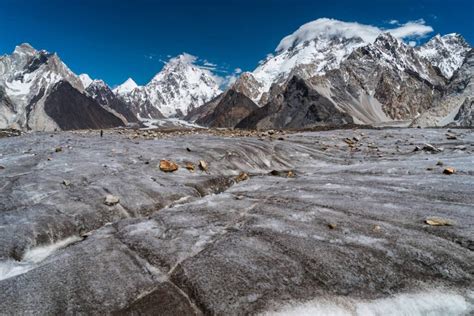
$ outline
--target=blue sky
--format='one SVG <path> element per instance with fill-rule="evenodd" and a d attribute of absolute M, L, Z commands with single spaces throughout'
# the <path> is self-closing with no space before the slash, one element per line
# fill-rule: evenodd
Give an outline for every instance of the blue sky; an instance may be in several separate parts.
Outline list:
<path fill-rule="evenodd" d="M 91 77 L 103 79 L 111 86 L 119 84 L 130 76 L 140 84 L 145 84 L 163 67 L 163 61 L 184 51 L 216 65 L 221 75 L 230 74 L 234 69 L 253 70 L 261 59 L 273 51 L 283 37 L 293 32 L 304 23 L 323 17 L 363 23 L 385 28 L 393 27 L 387 22 L 395 19 L 402 23 L 422 19 L 435 30 L 431 35 L 456 32 L 462 34 L 472 46 L 474 42 L 474 0 L 420 0 L 416 1 L 402 0 L 357 1 L 255 0 L 158 1 L 146 0 L 125 1 L 115 0 L 0 0 L 0 54 L 11 53 L 15 45 L 27 41 L 36 48 L 57 52 L 66 64 L 76 73 L 89 73 Z"/>

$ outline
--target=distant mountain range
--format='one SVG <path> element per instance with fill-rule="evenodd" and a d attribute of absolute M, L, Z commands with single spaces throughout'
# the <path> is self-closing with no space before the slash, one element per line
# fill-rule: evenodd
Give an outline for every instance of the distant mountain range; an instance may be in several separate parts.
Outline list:
<path fill-rule="evenodd" d="M 18 45 L 12 54 L 0 56 L 0 128 L 48 131 L 65 129 L 104 128 L 137 124 L 144 120 L 177 117 L 205 126 L 237 128 L 299 128 L 320 125 L 362 124 L 379 125 L 431 126 L 448 125 L 473 126 L 474 82 L 474 50 L 459 34 L 437 35 L 423 45 L 414 47 L 388 33 L 370 35 L 348 30 L 345 22 L 327 19 L 312 21 L 313 33 L 299 34 L 304 27 L 283 39 L 274 54 L 268 57 L 252 72 L 244 73 L 224 91 L 220 91 L 219 82 L 212 72 L 196 64 L 196 57 L 186 54 L 171 58 L 159 73 L 146 85 L 138 86 L 131 78 L 112 90 L 103 80 L 93 80 L 86 74 L 76 75 L 61 61 L 57 54 L 35 49 L 27 44 Z"/>

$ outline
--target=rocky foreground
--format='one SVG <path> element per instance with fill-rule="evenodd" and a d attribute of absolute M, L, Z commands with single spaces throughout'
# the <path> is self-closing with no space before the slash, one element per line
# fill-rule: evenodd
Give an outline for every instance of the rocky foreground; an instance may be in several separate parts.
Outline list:
<path fill-rule="evenodd" d="M 404 313 L 439 315 L 469 315 L 474 309 L 474 135 L 473 130 L 419 129 L 347 130 L 286 133 L 179 131 L 169 133 L 124 131 L 86 132 L 35 133 L 0 139 L 0 314 L 157 314 L 166 315 L 211 314 L 226 315 L 251 313 L 380 315 Z"/>

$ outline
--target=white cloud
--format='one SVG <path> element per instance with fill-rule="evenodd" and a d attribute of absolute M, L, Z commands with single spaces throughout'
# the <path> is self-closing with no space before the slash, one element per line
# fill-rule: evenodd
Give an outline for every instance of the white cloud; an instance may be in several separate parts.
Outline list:
<path fill-rule="evenodd" d="M 235 74 L 239 74 L 242 73 L 242 69 L 240 68 L 235 68 L 234 72 Z"/>
<path fill-rule="evenodd" d="M 417 43 L 416 41 L 410 41 L 408 42 L 409 46 L 414 47 L 418 44 Z"/>
<path fill-rule="evenodd" d="M 399 23 L 400 25 L 399 20 L 393 19 L 387 22 L 392 25 L 399 25 Z"/>
<path fill-rule="evenodd" d="M 410 21 L 404 24 L 398 24 L 396 28 L 385 29 L 370 25 L 366 25 L 355 22 L 345 22 L 333 19 L 321 18 L 314 21 L 302 25 L 298 30 L 282 39 L 275 51 L 285 50 L 293 46 L 320 36 L 329 37 L 336 36 L 346 38 L 350 38 L 359 37 L 366 42 L 371 43 L 375 40 L 378 35 L 384 32 L 389 32 L 395 37 L 401 39 L 422 37 L 429 33 L 433 32 L 433 27 L 426 25 L 423 19 L 414 21 Z"/>

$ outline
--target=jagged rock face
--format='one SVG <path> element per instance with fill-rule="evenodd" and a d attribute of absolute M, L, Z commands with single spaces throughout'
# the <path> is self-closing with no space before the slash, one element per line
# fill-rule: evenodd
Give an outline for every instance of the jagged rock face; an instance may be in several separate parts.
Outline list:
<path fill-rule="evenodd" d="M 138 119 L 128 105 L 122 100 L 117 97 L 108 86 L 106 83 L 101 80 L 95 80 L 90 82 L 85 91 L 87 95 L 91 97 L 101 105 L 105 108 L 107 108 L 121 115 L 125 118 L 127 122 L 138 122 Z"/>
<path fill-rule="evenodd" d="M 55 84 L 62 80 L 68 81 L 73 87 L 79 91 L 83 92 L 83 85 L 77 76 L 61 61 L 57 55 L 43 50 L 39 52 L 26 43 L 16 47 L 13 54 L 0 57 L 0 83 L 13 106 L 13 114 L 1 121 L 3 127 L 13 127 L 21 129 L 44 130 L 50 130 L 58 128 L 57 124 L 46 115 L 44 111 L 44 101 Z"/>
<path fill-rule="evenodd" d="M 195 65 L 196 57 L 187 54 L 183 54 L 179 56 L 171 59 L 157 75 L 145 86 L 137 86 L 129 79 L 122 85 L 113 90 L 114 92 L 131 106 L 135 114 L 140 118 L 158 118 L 174 116 L 180 117 L 184 116 L 193 109 L 207 102 L 216 96 L 221 93 L 218 83 L 211 73 L 207 70 Z"/>
<path fill-rule="evenodd" d="M 379 36 L 374 43 L 357 49 L 342 63 L 340 69 L 325 76 L 330 81 L 333 92 L 331 96 L 337 99 L 344 95 L 349 95 L 358 100 L 359 108 L 363 108 L 363 100 L 373 99 L 372 108 L 379 104 L 385 116 L 392 120 L 410 120 L 431 107 L 441 98 L 446 80 L 428 63 L 416 55 L 413 48 L 396 39 L 388 33 Z M 344 105 L 343 101 L 336 103 Z M 377 119 L 371 123 L 377 123 Z"/>
<path fill-rule="evenodd" d="M 318 125 L 341 125 L 353 123 L 351 116 L 342 112 L 336 107 L 334 103 L 313 89 L 301 78 L 293 77 L 287 84 L 283 93 L 274 98 L 265 106 L 256 110 L 238 124 L 237 128 L 259 129 L 280 128 L 300 128 Z"/>
<path fill-rule="evenodd" d="M 469 110 L 471 105 L 471 101 L 474 97 L 474 49 L 471 49 L 466 56 L 462 65 L 454 74 L 447 87 L 442 100 L 435 107 L 424 113 L 412 123 L 415 126 L 444 126 L 449 124 L 465 126 L 472 126 L 472 120 L 469 119 Z"/>
<path fill-rule="evenodd" d="M 43 50 L 38 51 L 26 43 L 16 47 L 13 54 L 0 57 L 0 128 L 14 127 L 19 129 L 52 131 L 51 130 L 78 128 L 101 128 L 124 125 L 122 121 L 108 111 L 113 111 L 113 106 L 102 104 L 104 108 L 98 103 L 84 95 L 86 87 L 92 84 L 91 79 L 86 75 L 76 76 L 60 59 L 57 55 Z M 66 122 L 65 119 L 86 120 Z M 78 113 L 81 109 L 85 113 Z M 75 103 L 75 107 L 70 106 Z"/>
<path fill-rule="evenodd" d="M 296 75 L 304 79 L 323 74 L 332 69 L 338 68 L 341 62 L 356 48 L 367 44 L 368 42 L 357 36 L 345 37 L 327 34 L 323 32 L 310 40 L 296 40 L 290 44 L 284 38 L 276 50 L 275 55 L 271 55 L 261 62 L 259 66 L 251 73 L 246 73 L 241 76 L 232 87 L 234 89 L 243 93 L 250 97 L 253 101 L 260 105 L 264 105 L 268 102 L 269 98 L 268 92 L 273 84 L 277 83 L 281 85 L 288 79 Z M 320 19 L 322 24 L 327 23 L 326 19 Z"/>
<path fill-rule="evenodd" d="M 123 121 L 115 115 L 102 107 L 93 99 L 81 93 L 76 89 L 67 81 L 60 81 L 52 88 L 51 92 L 46 98 L 44 104 L 44 109 L 46 113 L 58 126 L 61 130 L 84 129 L 93 129 L 117 127 L 125 125 Z"/>
<path fill-rule="evenodd" d="M 474 125 L 474 97 L 469 97 L 471 98 L 466 98 L 464 102 L 459 109 L 459 110 L 454 119 L 453 125 L 465 127 L 473 127 Z"/>
<path fill-rule="evenodd" d="M 255 110 L 259 108 L 250 98 L 239 92 L 232 90 L 228 90 L 219 98 L 218 102 L 213 102 L 207 107 L 213 107 L 213 111 L 208 111 L 204 110 L 203 114 L 210 112 L 209 114 L 201 117 L 195 121 L 197 124 L 210 127 L 227 128 L 233 128 L 244 118 L 251 114 Z"/>
<path fill-rule="evenodd" d="M 449 79 L 453 76 L 454 72 L 460 67 L 471 48 L 464 38 L 458 34 L 452 33 L 454 34 L 448 34 L 443 36 L 437 35 L 423 45 L 416 48 L 416 53 L 420 56 L 427 59 L 432 65 L 438 67 L 443 75 L 444 76 Z"/>

